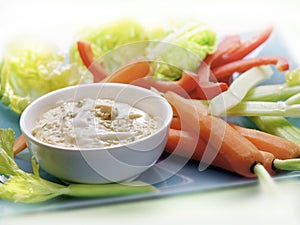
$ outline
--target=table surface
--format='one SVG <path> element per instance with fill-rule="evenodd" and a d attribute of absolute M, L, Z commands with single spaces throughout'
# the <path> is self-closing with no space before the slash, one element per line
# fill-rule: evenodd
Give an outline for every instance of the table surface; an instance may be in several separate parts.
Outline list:
<path fill-rule="evenodd" d="M 219 33 L 238 33 L 260 28 L 266 25 L 272 24 L 280 31 L 288 44 L 296 59 L 300 59 L 297 52 L 300 47 L 300 29 L 298 25 L 300 18 L 298 11 L 300 2 L 286 0 L 283 5 L 282 1 L 271 0 L 259 1 L 223 0 L 197 1 L 188 0 L 182 1 L 161 1 L 157 0 L 147 1 L 122 1 L 112 0 L 108 1 L 84 0 L 74 2 L 69 0 L 63 1 L 19 1 L 14 0 L 5 2 L 0 0 L 0 53 L 4 48 L 7 41 L 19 34 L 29 34 L 54 40 L 63 45 L 71 41 L 72 36 L 81 26 L 92 25 L 108 21 L 119 17 L 130 16 L 138 19 L 145 23 L 161 23 L 172 20 L 184 20 L 195 19 L 204 21 L 216 28 Z M 300 220 L 298 210 L 300 203 L 300 178 L 292 178 L 287 180 L 276 181 L 277 189 L 274 193 L 267 192 L 258 184 L 195 193 L 183 194 L 147 200 L 60 211 L 43 212 L 9 216 L 0 218 L 1 224 L 86 224 L 167 224 L 197 223 L 214 224 L 259 224 L 269 222 L 279 223 L 298 224 Z"/>

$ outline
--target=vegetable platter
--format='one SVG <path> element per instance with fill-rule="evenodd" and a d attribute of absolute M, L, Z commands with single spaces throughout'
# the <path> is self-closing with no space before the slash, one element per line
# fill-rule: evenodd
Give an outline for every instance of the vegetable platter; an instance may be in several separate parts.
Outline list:
<path fill-rule="evenodd" d="M 204 165 L 199 162 L 196 157 L 185 158 L 174 154 L 168 155 L 172 150 L 172 145 L 166 146 L 171 150 L 163 154 L 157 164 L 140 176 L 138 180 L 142 182 L 150 182 L 155 190 L 144 191 L 131 195 L 129 191 L 122 195 L 107 195 L 90 198 L 90 196 L 84 196 L 79 194 L 80 198 L 74 197 L 76 194 L 69 196 L 59 194 L 55 197 L 32 204 L 22 203 L 0 199 L 0 215 L 63 209 L 85 207 L 145 199 L 156 198 L 171 195 L 219 189 L 227 187 L 233 187 L 252 184 L 257 184 L 258 180 L 255 175 L 259 167 L 253 169 L 253 174 L 240 172 L 227 170 L 214 166 Z M 268 56 L 279 56 L 288 60 L 290 71 L 295 70 L 298 66 L 297 62 L 287 47 L 281 36 L 279 31 L 273 29 L 272 33 L 253 53 L 254 57 L 260 57 L 261 60 L 267 62 L 262 64 L 272 64 L 272 76 L 264 80 L 259 80 L 259 85 L 280 84 L 285 82 L 285 72 L 279 70 L 286 70 L 278 60 Z M 12 92 L 2 87 L 2 102 L 0 106 L 0 114 L 1 128 L 6 129 L 11 128 L 14 132 L 14 137 L 20 136 L 21 132 L 19 126 L 19 113 L 30 103 L 31 99 L 22 97 L 22 94 L 30 92 L 27 86 L 22 90 L 18 90 L 11 96 L 7 94 Z M 234 111 L 234 107 L 240 104 L 248 104 L 246 92 L 244 95 L 245 101 L 229 102 L 234 105 L 233 107 L 222 109 L 226 111 L 214 111 L 213 106 L 209 107 L 206 101 L 199 100 L 197 104 L 211 113 L 222 117 L 224 112 L 231 116 L 226 117 L 226 122 L 232 125 L 232 129 L 236 129 L 243 133 L 242 127 L 263 129 L 266 124 L 262 121 L 260 116 L 251 120 L 247 116 L 253 116 L 250 111 L 238 109 L 237 112 L 244 112 L 240 115 Z M 26 149 L 13 157 L 17 167 L 27 174 L 37 173 L 47 184 L 48 180 L 51 184 L 64 185 L 60 180 L 48 174 L 36 165 L 32 159 L 29 151 Z M 94 79 L 94 82 L 99 82 L 102 78 L 101 69 L 90 67 L 93 63 L 93 57 L 85 52 L 86 48 L 91 48 L 83 42 L 78 42 L 78 48 L 81 56 L 74 56 L 76 61 L 82 59 L 83 64 L 88 67 Z M 287 167 L 284 163 L 284 158 L 277 161 L 272 158 L 271 167 L 277 167 L 282 169 L 271 174 L 274 179 L 286 179 L 300 176 L 295 167 L 290 168 L 291 162 Z M 181 104 L 182 97 L 177 98 L 177 94 L 172 93 L 164 95 L 172 105 Z M 61 84 L 68 86 L 73 84 L 68 77 L 69 67 L 61 73 L 63 73 Z M 166 76 L 164 72 L 173 69 L 161 66 L 157 68 L 155 75 L 159 78 Z M 225 71 L 229 69 L 220 67 L 216 67 L 215 73 L 226 79 Z M 44 90 L 40 89 L 39 84 L 31 84 L 38 90 L 29 97 L 36 97 L 34 94 L 44 94 Z M 298 118 L 292 118 L 281 123 L 288 123 L 290 122 L 296 126 L 300 124 Z M 241 35 L 242 39 L 246 39 L 257 34 L 257 32 L 248 32 L 250 33 Z M 298 104 L 296 95 L 285 104 Z M 1 176 L 1 183 L 5 184 L 10 178 L 5 176 Z M 175 77 L 167 78 L 170 80 L 176 80 L 179 72 L 175 71 Z M 213 49 L 206 52 L 201 60 L 204 60 L 206 54 L 213 54 Z M 255 107 L 265 113 L 260 104 L 250 107 Z M 118 80 L 118 73 L 114 73 L 117 75 L 107 79 L 114 79 Z M 242 73 L 250 70 L 246 67 L 241 71 L 237 71 Z M 194 69 L 193 65 L 188 65 L 186 69 Z M 174 133 L 176 138 L 176 132 L 172 128 L 170 134 Z M 212 101 L 218 99 L 213 99 L 214 96 L 207 99 Z M 224 91 L 222 85 L 219 85 L 220 90 Z M 296 171 L 283 171 L 291 169 Z M 239 106 L 245 110 L 245 106 Z M 269 123 L 275 123 L 271 119 Z M 187 44 L 178 42 L 177 44 Z M 2 66 L 2 70 L 7 69 Z M 290 112 L 288 108 L 286 113 Z M 11 66 L 15 62 L 11 62 Z M 109 65 L 113 67 L 117 65 Z M 272 106 L 276 109 L 276 105 Z"/>

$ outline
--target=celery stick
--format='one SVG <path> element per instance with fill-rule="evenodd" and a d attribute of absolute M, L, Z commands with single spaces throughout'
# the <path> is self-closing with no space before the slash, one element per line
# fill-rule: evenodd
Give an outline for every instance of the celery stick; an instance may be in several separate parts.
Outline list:
<path fill-rule="evenodd" d="M 250 101 L 278 101 L 285 100 L 294 95 L 298 93 L 300 93 L 300 85 L 294 86 L 289 86 L 286 84 L 277 84 L 273 85 L 264 85 L 258 86 L 249 90 L 249 91 L 243 100 Z"/>
<path fill-rule="evenodd" d="M 287 105 L 300 104 L 300 93 L 298 93 L 288 98 L 285 102 Z"/>
<path fill-rule="evenodd" d="M 277 169 L 282 170 L 293 171 L 300 170 L 300 159 L 284 159 L 286 160 L 275 159 L 273 162 L 274 167 Z"/>
<path fill-rule="evenodd" d="M 277 186 L 276 186 L 274 181 L 271 176 L 267 171 L 262 164 L 258 163 L 253 167 L 253 171 L 256 175 L 261 185 L 267 194 L 268 193 L 273 193 L 277 191 Z"/>
<path fill-rule="evenodd" d="M 290 105 L 289 105 L 284 102 L 268 102 L 246 101 L 242 101 L 242 102 L 227 111 L 219 115 L 222 116 L 277 116 L 296 117 L 300 117 L 300 104 Z"/>
<path fill-rule="evenodd" d="M 270 66 L 258 66 L 260 67 L 255 67 L 247 71 L 242 74 L 236 79 L 233 82 L 230 86 L 228 90 L 218 95 L 211 100 L 209 105 L 208 112 L 214 115 L 219 116 L 224 114 L 228 109 L 232 108 L 241 102 L 251 88 L 271 77 L 273 72 Z"/>
<path fill-rule="evenodd" d="M 135 182 L 123 183 L 99 184 L 71 184 L 67 187 L 68 191 L 63 194 L 76 197 L 101 197 L 118 196 L 123 195 L 142 194 L 154 192 L 158 191 L 157 190 L 154 186 L 138 181 L 133 181 Z"/>

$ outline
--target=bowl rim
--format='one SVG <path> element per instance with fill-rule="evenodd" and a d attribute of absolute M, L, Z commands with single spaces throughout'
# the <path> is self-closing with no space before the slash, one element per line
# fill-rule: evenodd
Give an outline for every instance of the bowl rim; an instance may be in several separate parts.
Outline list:
<path fill-rule="evenodd" d="M 115 83 L 91 83 L 87 84 L 80 84 L 66 87 L 55 90 L 47 93 L 39 97 L 31 102 L 25 109 L 21 115 L 19 123 L 22 134 L 31 141 L 44 147 L 46 147 L 61 151 L 74 151 L 78 152 L 83 151 L 93 151 L 110 150 L 122 148 L 137 144 L 146 140 L 156 135 L 166 129 L 170 126 L 173 115 L 173 111 L 171 106 L 166 99 L 157 93 L 145 88 L 129 84 Z M 152 96 L 158 99 L 162 100 L 162 102 L 166 103 L 167 110 L 170 112 L 167 116 L 167 120 L 163 120 L 162 126 L 150 135 L 134 141 L 128 143 L 96 148 L 97 147 L 68 147 L 51 144 L 44 142 L 33 136 L 31 132 L 25 127 L 26 122 L 25 121 L 28 115 L 29 117 L 28 111 L 37 104 L 54 95 L 58 93 L 64 92 L 73 89 L 77 89 L 82 87 L 93 86 L 106 86 L 106 85 L 110 86 L 114 86 L 122 88 L 131 88 L 136 89 Z"/>

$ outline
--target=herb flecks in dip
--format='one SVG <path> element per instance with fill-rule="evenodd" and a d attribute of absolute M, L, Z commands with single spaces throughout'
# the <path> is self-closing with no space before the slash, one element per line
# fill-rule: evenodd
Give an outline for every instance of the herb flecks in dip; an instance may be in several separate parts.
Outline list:
<path fill-rule="evenodd" d="M 121 103 L 106 99 L 93 99 L 88 98 L 78 101 L 67 101 L 43 114 L 40 120 L 31 132 L 37 138 L 44 142 L 55 145 L 77 148 L 77 147 L 84 148 L 104 147 L 108 146 L 124 144 L 143 138 L 150 135 L 160 127 L 160 123 L 149 115 L 143 111 L 133 107 L 125 103 Z"/>

